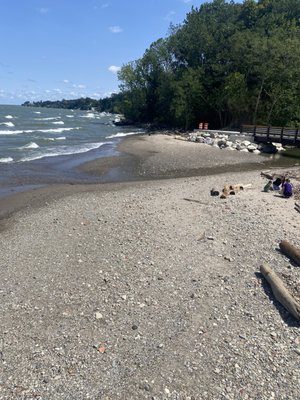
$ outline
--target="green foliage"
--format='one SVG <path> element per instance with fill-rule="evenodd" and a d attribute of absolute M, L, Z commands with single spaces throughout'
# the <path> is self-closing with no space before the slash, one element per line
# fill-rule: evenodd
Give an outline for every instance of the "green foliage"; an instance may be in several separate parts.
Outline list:
<path fill-rule="evenodd" d="M 244 122 L 280 125 L 298 125 L 300 116 L 299 76 L 300 72 L 300 0 L 246 0 L 242 3 L 227 2 L 223 0 L 215 0 L 191 9 L 182 25 L 170 28 L 170 35 L 153 43 L 140 59 L 123 66 L 119 74 L 121 92 L 124 96 L 123 111 L 128 118 L 138 121 L 173 125 L 187 129 L 197 126 L 199 121 L 208 121 L 212 127 L 234 127 Z"/>

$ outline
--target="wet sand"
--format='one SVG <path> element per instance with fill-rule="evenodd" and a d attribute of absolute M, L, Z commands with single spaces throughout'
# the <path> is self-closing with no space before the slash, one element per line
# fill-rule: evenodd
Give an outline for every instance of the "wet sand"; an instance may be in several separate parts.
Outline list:
<path fill-rule="evenodd" d="M 12 190 L 10 196 L 0 197 L 0 217 L 3 226 L 10 215 L 22 209 L 33 209 L 44 205 L 56 199 L 71 195 L 77 192 L 89 192 L 95 190 L 117 190 L 134 182 L 195 176 L 203 176 L 214 175 L 226 172 L 235 172 L 279 167 L 281 164 L 263 156 L 227 150 L 222 150 L 206 145 L 183 141 L 180 137 L 172 135 L 152 134 L 127 137 L 118 146 L 119 155 L 99 158 L 85 163 L 77 168 L 79 176 L 82 172 L 102 183 L 94 184 L 89 183 L 91 178 L 82 179 L 80 184 L 73 183 L 73 178 L 71 183 L 53 183 L 38 181 L 36 189 L 27 190 L 26 185 L 32 184 L 31 180 L 25 182 L 24 192 Z M 282 165 L 290 165 L 297 164 L 297 160 L 281 160 Z"/>

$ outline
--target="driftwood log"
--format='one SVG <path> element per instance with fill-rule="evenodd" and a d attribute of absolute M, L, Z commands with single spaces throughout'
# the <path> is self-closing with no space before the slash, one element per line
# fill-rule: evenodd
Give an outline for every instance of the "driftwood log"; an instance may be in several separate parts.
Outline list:
<path fill-rule="evenodd" d="M 288 291 L 285 287 L 283 281 L 279 277 L 268 265 L 263 265 L 260 267 L 260 271 L 270 285 L 272 289 L 275 298 L 282 304 L 284 308 L 292 314 L 296 319 L 300 320 L 300 305 Z"/>
<path fill-rule="evenodd" d="M 300 250 L 298 249 L 287 241 L 288 240 L 282 240 L 279 245 L 282 252 L 288 256 L 290 258 L 296 263 L 300 266 Z"/>

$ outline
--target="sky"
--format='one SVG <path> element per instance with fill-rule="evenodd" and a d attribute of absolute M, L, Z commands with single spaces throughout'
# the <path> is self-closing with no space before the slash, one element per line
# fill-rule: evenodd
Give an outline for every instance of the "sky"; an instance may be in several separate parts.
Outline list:
<path fill-rule="evenodd" d="M 0 13 L 1 17 L 0 30 L 0 104 L 21 104 L 26 101 L 76 99 L 81 97 L 104 98 L 119 90 L 118 71 L 122 65 L 140 58 L 153 42 L 162 37 L 168 36 L 170 24 L 181 24 L 192 7 L 199 7 L 204 0 L 0 0 Z"/>

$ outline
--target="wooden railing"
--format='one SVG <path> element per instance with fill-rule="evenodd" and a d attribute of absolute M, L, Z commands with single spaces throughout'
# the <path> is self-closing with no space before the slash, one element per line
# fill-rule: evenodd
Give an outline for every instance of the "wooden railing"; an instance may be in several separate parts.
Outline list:
<path fill-rule="evenodd" d="M 247 133 L 253 135 L 255 142 L 275 142 L 297 146 L 300 146 L 300 129 L 295 128 L 281 127 L 268 126 L 252 125 L 241 125 L 241 133 Z"/>

